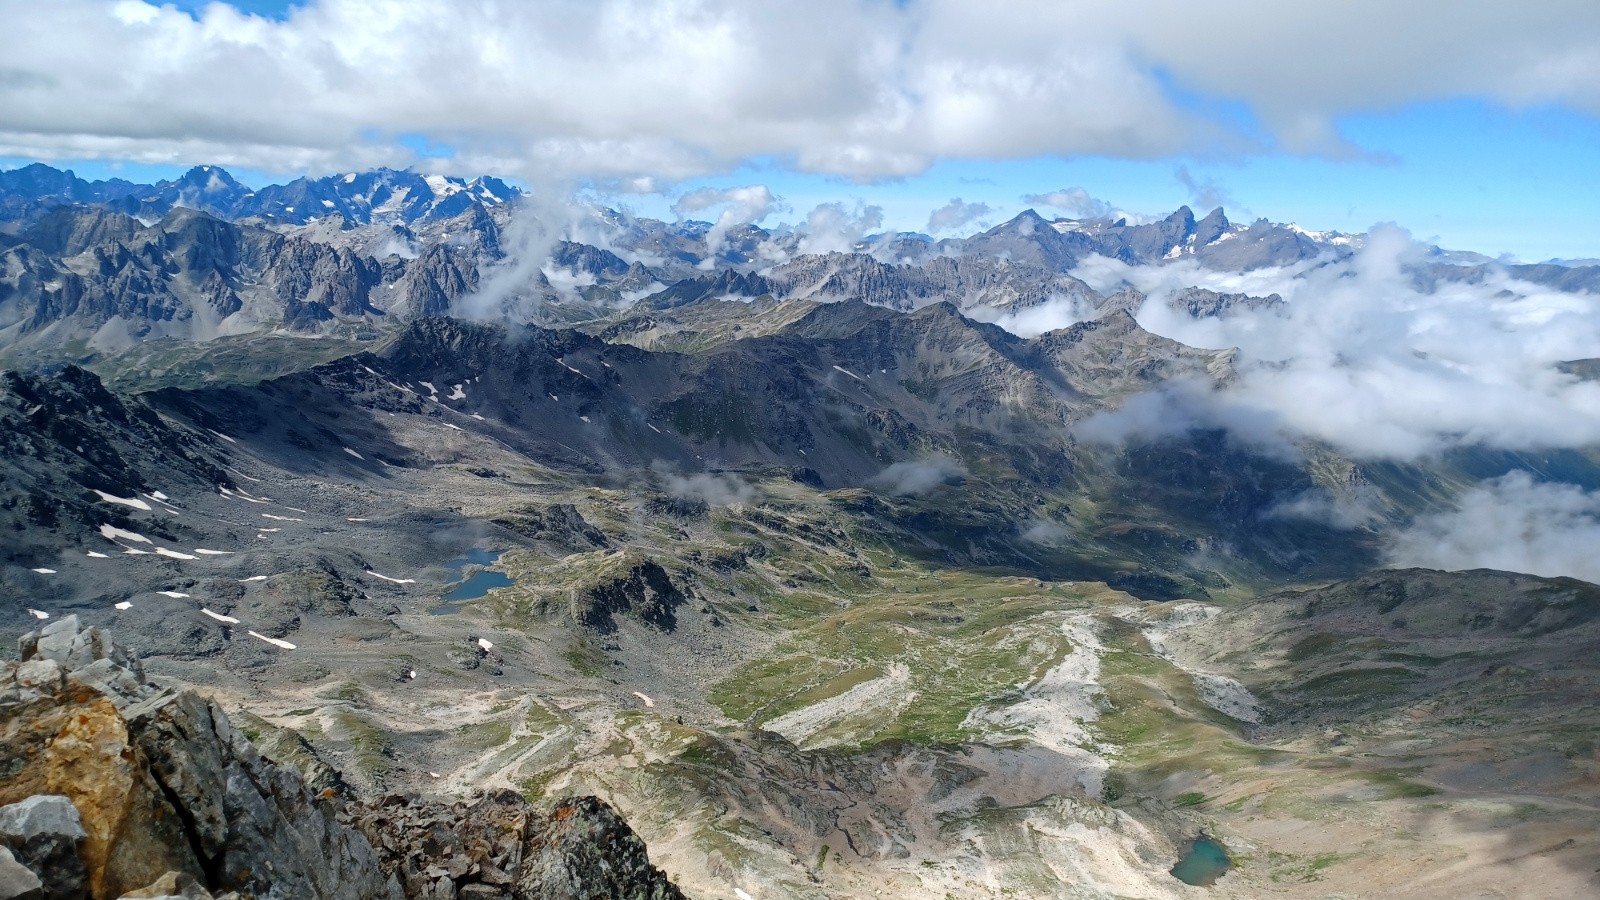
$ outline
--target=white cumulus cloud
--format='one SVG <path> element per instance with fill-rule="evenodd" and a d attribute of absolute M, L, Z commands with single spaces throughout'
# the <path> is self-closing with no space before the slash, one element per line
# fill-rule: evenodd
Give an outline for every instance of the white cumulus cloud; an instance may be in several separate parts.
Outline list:
<path fill-rule="evenodd" d="M 681 218 L 714 209 L 720 210 L 705 238 L 708 254 L 707 263 L 713 265 L 715 256 L 726 246 L 728 234 L 737 227 L 757 222 L 784 208 L 781 202 L 764 184 L 723 189 L 707 187 L 686 193 L 675 202 L 674 210 Z"/>
<path fill-rule="evenodd" d="M 679 178 L 729 169 L 749 158 L 781 159 L 802 170 L 871 179 L 920 173 L 937 160 L 1089 155 L 1150 160 L 1186 152 L 1286 151 L 1358 155 L 1334 125 L 1340 116 L 1466 96 L 1515 107 L 1554 104 L 1600 114 L 1600 7 L 1587 0 L 1460 0 L 1444 16 L 1427 4 L 1372 0 L 1298 5 L 1264 16 L 1255 0 L 1203 3 L 1022 0 L 997 8 L 958 0 L 901 3 L 824 0 L 802 5 L 768 0 L 547 0 L 537 3 L 464 4 L 447 0 L 307 0 L 276 21 L 213 2 L 195 13 L 139 0 L 9 0 L 0 38 L 0 154 L 47 159 L 104 158 L 166 163 L 201 160 L 267 170 L 341 170 L 417 161 L 406 135 L 453 148 L 455 166 L 507 174 Z M 1263 134 L 1179 99 L 1196 94 L 1241 105 L 1253 113 Z"/>

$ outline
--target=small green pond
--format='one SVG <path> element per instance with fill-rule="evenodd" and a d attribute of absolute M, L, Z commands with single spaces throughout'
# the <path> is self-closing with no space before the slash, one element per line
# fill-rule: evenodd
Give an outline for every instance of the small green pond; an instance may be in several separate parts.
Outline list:
<path fill-rule="evenodd" d="M 1188 850 L 1170 872 L 1177 879 L 1187 884 L 1197 886 L 1209 886 L 1230 869 L 1231 861 L 1224 847 L 1217 841 L 1203 835 L 1192 841 Z"/>

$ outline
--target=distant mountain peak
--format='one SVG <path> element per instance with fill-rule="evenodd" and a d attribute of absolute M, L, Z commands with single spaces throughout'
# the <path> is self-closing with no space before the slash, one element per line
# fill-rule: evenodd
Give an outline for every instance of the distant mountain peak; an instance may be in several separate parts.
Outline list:
<path fill-rule="evenodd" d="M 1203 246 L 1213 243 L 1220 237 L 1228 232 L 1230 225 L 1222 207 L 1217 206 L 1194 226 L 1195 242 L 1196 246 Z"/>
<path fill-rule="evenodd" d="M 992 231 L 1004 230 L 1025 233 L 1032 233 L 1032 229 L 1049 225 L 1049 221 L 1031 207 L 1024 210 Z"/>

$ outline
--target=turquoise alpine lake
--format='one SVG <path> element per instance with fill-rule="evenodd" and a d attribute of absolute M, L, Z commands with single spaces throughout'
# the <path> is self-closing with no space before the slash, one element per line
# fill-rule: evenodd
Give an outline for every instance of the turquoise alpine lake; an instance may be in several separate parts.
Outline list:
<path fill-rule="evenodd" d="M 1224 847 L 1217 841 L 1203 835 L 1192 841 L 1188 850 L 1169 873 L 1186 884 L 1197 886 L 1209 886 L 1230 869 L 1231 861 Z"/>
<path fill-rule="evenodd" d="M 444 604 L 432 610 L 435 615 L 448 614 L 458 611 L 461 603 L 482 598 L 491 590 L 514 585 L 515 580 L 503 573 L 482 569 L 463 579 L 466 568 L 471 565 L 484 566 L 493 565 L 504 551 L 491 551 L 474 548 L 460 558 L 449 560 L 445 564 L 452 572 L 452 581 L 457 582 L 441 598 Z"/>

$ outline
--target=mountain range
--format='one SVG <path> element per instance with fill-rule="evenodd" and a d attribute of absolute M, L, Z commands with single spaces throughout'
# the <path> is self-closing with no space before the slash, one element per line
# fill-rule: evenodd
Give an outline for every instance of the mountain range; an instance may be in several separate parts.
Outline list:
<path fill-rule="evenodd" d="M 156 185 L 94 182 L 37 165 L 0 175 L 0 598 L 0 632 L 22 640 L 8 687 L 39 667 L 40 628 L 103 649 L 65 668 L 116 680 L 104 694 L 173 709 L 178 684 L 196 685 L 249 739 L 223 741 L 223 760 L 287 785 L 273 803 L 344 820 L 328 839 L 371 850 L 362 878 L 401 873 L 375 896 L 517 897 L 486 871 L 467 810 L 517 825 L 522 861 L 573 815 L 604 834 L 650 896 L 804 897 L 1582 896 L 1600 889 L 1595 637 L 1600 588 L 1564 574 L 1401 566 L 1396 547 L 1519 477 L 1576 512 L 1600 487 L 1600 451 L 1579 427 L 1518 445 L 1445 419 L 1451 438 L 1423 453 L 1373 452 L 1335 432 L 1292 431 L 1283 409 L 1340 415 L 1337 393 L 1294 395 L 1284 407 L 1225 405 L 1291 383 L 1311 358 L 1355 392 L 1393 317 L 1337 315 L 1373 284 L 1558 314 L 1589 302 L 1600 269 L 1589 265 L 1517 266 L 1415 246 L 1371 262 L 1387 235 L 1341 235 L 1182 209 L 1161 220 L 1047 219 L 1031 210 L 965 239 L 652 220 L 525 195 L 501 182 L 380 170 L 250 190 L 214 166 Z M 1579 409 L 1596 372 L 1580 341 L 1510 374 Z M 1379 359 L 1383 372 L 1466 371 L 1485 345 L 1464 339 Z M 1342 340 L 1264 359 L 1257 345 L 1207 346 L 1162 335 L 1307 338 L 1290 325 Z M 1211 841 L 1227 852 L 1205 888 L 1169 870 Z M 183 870 L 215 893 L 252 881 L 205 867 Z M 68 729 L 72 716 L 52 710 L 37 730 Z M 145 720 L 126 710 L 124 732 L 144 741 Z M 150 749 L 140 779 L 168 778 Z M 567 864 L 544 855 L 538 878 Z"/>
<path fill-rule="evenodd" d="M 454 218 L 475 205 L 492 207 L 516 200 L 521 192 L 493 177 L 466 179 L 387 169 L 317 178 L 304 178 L 252 191 L 219 166 L 196 166 L 177 179 L 141 185 L 120 179 L 88 182 L 71 173 L 37 163 L 0 173 L 0 203 L 5 221 L 28 221 L 59 205 L 95 205 L 142 219 L 159 218 L 179 206 L 230 220 L 255 218 L 298 225 L 335 214 L 355 224 L 404 224 Z"/>
<path fill-rule="evenodd" d="M 912 234 L 869 235 L 843 251 L 804 253 L 805 235 L 740 226 L 709 247 L 707 223 L 666 223 L 590 209 L 581 240 L 555 240 L 544 261 L 527 272 L 511 216 L 527 198 L 493 177 L 465 180 L 390 170 L 293 181 L 251 192 L 218 167 L 196 167 L 177 180 L 142 186 L 118 180 L 91 183 L 40 164 L 0 173 L 0 331 L 7 359 L 29 354 L 83 361 L 154 336 L 196 340 L 282 328 L 308 334 L 372 334 L 372 329 L 421 316 L 505 317 L 545 324 L 609 319 L 633 309 L 669 308 L 708 298 L 851 299 L 907 311 L 942 301 L 989 320 L 1067 297 L 1098 308 L 1107 300 L 1071 274 L 1085 259 L 1100 258 L 1141 266 L 1188 260 L 1218 272 L 1312 265 L 1349 254 L 1363 238 L 1267 223 L 1236 225 L 1218 208 L 1198 220 L 1186 207 L 1159 221 L 1130 225 L 1125 219 L 1047 220 L 1031 210 L 970 238 L 938 240 Z M 1563 291 L 1594 290 L 1600 283 L 1600 267 L 1547 265 L 1500 267 L 1521 279 Z M 1437 262 L 1417 268 L 1416 278 L 1479 281 L 1497 264 Z M 461 305 L 483 279 L 493 279 L 499 309 Z M 1203 306 L 1220 313 L 1231 300 Z"/>

